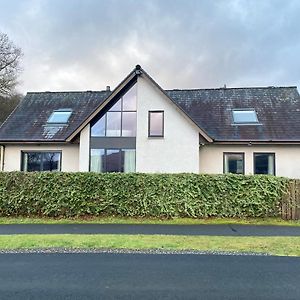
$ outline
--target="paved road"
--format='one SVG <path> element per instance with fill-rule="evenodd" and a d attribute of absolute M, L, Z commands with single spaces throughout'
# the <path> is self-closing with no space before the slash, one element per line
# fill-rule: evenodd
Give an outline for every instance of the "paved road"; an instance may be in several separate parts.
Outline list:
<path fill-rule="evenodd" d="M 136 225 L 114 224 L 12 224 L 8 225 L 0 225 L 0 235 L 17 234 L 153 234 L 176 235 L 204 235 L 227 236 L 300 236 L 300 226 L 268 226 L 234 225 Z"/>
<path fill-rule="evenodd" d="M 147 299 L 277 299 L 300 299 L 300 258 L 251 256 L 191 255 L 157 255 L 135 254 L 0 254 L 0 300 L 29 299 Z"/>

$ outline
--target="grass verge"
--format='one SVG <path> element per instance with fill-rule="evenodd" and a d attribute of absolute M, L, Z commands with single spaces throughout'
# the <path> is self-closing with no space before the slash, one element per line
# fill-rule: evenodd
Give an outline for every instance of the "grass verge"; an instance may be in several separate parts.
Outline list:
<path fill-rule="evenodd" d="M 72 248 L 92 248 L 133 249 L 153 249 L 176 250 L 190 250 L 215 251 L 229 251 L 248 252 L 265 253 L 282 256 L 300 256 L 300 237 L 233 237 L 211 236 L 172 236 L 150 235 L 11 235 L 7 236 L 0 236 L 0 249 L 49 248 L 55 247 Z"/>
<path fill-rule="evenodd" d="M 32 218 L 20 217 L 16 218 L 12 217 L 0 217 L 0 224 L 83 224 L 87 223 L 91 224 L 159 224 L 182 225 L 212 224 L 230 224 L 253 225 L 271 225 L 294 226 L 300 226 L 300 220 L 294 221 L 286 221 L 279 218 L 250 218 L 246 219 L 236 218 L 211 218 L 203 219 L 181 218 L 168 219 L 134 218 L 106 217 L 73 218 L 64 219 L 54 218 Z"/>

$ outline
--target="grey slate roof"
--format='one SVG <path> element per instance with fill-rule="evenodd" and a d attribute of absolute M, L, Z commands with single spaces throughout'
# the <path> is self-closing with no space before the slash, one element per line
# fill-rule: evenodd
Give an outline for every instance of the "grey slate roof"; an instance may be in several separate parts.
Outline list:
<path fill-rule="evenodd" d="M 166 91 L 169 97 L 173 99 L 189 116 L 194 122 L 216 141 L 300 141 L 300 97 L 296 87 L 259 87 L 255 88 L 230 88 L 208 89 L 182 90 L 170 90 Z M 256 109 L 259 125 L 233 125 L 232 110 L 240 108 L 251 108 Z"/>
<path fill-rule="evenodd" d="M 296 87 L 261 87 L 257 88 L 234 88 L 179 90 L 165 90 L 166 94 L 202 129 L 215 141 L 300 141 L 300 97 Z M 28 93 L 21 103 L 0 129 L 0 142 L 11 141 L 20 141 L 28 142 L 32 141 L 57 142 L 62 142 L 77 129 L 80 125 L 112 92 L 100 91 L 98 92 L 60 92 Z M 256 110 L 260 125 L 233 125 L 232 110 L 237 108 L 252 108 Z M 73 112 L 67 126 L 48 126 L 47 121 L 54 109 L 71 108 Z"/>
<path fill-rule="evenodd" d="M 10 117 L 2 125 L 0 129 L 0 141 L 38 141 L 63 142 L 82 122 L 87 116 L 95 110 L 95 108 L 105 100 L 111 92 L 104 91 L 92 92 L 89 91 L 85 92 L 55 92 L 33 93 L 28 93 Z M 72 109 L 73 112 L 69 120 L 68 125 L 47 125 L 47 121 L 53 110 L 62 109 Z"/>

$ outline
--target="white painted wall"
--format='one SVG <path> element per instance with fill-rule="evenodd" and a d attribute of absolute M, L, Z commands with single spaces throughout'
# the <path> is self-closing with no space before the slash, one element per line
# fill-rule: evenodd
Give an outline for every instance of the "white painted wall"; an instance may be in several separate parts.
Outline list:
<path fill-rule="evenodd" d="M 293 178 L 300 178 L 300 145 L 258 145 L 246 146 L 224 145 L 205 145 L 200 148 L 200 173 L 218 174 L 223 173 L 223 152 L 245 152 L 245 174 L 248 175 L 253 174 L 253 152 L 266 152 L 275 153 L 275 160 L 276 176 L 283 176 Z"/>
<path fill-rule="evenodd" d="M 139 75 L 137 85 L 137 125 L 136 148 L 136 171 L 150 173 L 171 173 L 188 172 L 199 173 L 199 132 L 196 126 L 155 86 Z M 164 110 L 164 138 L 148 138 L 148 110 Z"/>
<path fill-rule="evenodd" d="M 90 124 L 88 124 L 80 133 L 80 140 L 79 159 L 79 171 L 82 172 L 87 172 L 89 171 L 89 167 L 90 143 Z"/>
<path fill-rule="evenodd" d="M 69 144 L 67 145 L 5 145 L 4 166 L 4 171 L 20 171 L 21 165 L 21 151 L 53 151 L 57 150 L 62 152 L 62 160 L 61 165 L 62 171 L 67 172 L 77 172 L 79 169 L 79 144 Z"/>

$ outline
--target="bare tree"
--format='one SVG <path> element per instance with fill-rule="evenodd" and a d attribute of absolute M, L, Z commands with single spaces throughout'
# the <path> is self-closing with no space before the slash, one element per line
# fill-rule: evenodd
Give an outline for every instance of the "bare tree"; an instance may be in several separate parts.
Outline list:
<path fill-rule="evenodd" d="M 17 83 L 17 77 L 20 70 L 19 66 L 21 55 L 22 57 L 22 52 L 20 48 L 16 46 L 13 42 L 9 40 L 8 36 L 5 34 L 0 32 L 0 95 L 11 95 Z"/>

